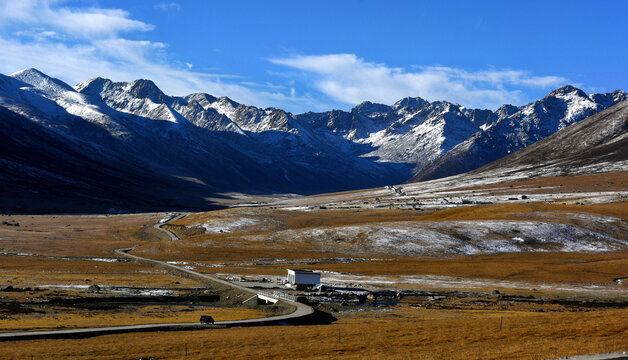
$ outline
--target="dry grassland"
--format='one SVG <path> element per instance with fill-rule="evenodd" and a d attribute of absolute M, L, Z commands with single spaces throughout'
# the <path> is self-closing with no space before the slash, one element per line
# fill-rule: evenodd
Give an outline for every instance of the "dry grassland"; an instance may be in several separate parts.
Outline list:
<path fill-rule="evenodd" d="M 435 275 L 457 277 L 517 281 L 563 283 L 584 283 L 615 284 L 612 280 L 618 277 L 628 276 L 628 251 L 621 252 L 584 254 L 574 253 L 513 253 L 492 255 L 465 256 L 446 258 L 398 258 L 387 260 L 344 263 L 322 263 L 302 265 L 290 265 L 289 268 L 320 270 L 371 276 Z M 206 273 L 232 273 L 242 275 L 285 275 L 285 265 L 278 264 L 265 266 L 230 266 L 214 268 L 200 268 L 196 270 Z"/>
<path fill-rule="evenodd" d="M 150 357 L 161 359 L 184 359 L 186 343 L 190 359 L 245 359 L 252 358 L 275 359 L 327 359 L 331 358 L 368 359 L 526 359 L 547 358 L 577 354 L 606 352 L 628 348 L 627 310 L 605 310 L 586 312 L 533 312 L 417 309 L 409 306 L 400 306 L 391 311 L 367 312 L 336 314 L 338 321 L 332 325 L 225 329 L 189 332 L 140 333 L 119 335 L 111 335 L 79 340 L 51 340 L 23 341 L 17 346 L 11 343 L 0 343 L 3 356 L 8 359 L 29 358 L 88 358 L 111 359 Z M 502 320 L 502 330 L 498 327 Z"/>
<path fill-rule="evenodd" d="M 341 272 L 348 272 L 367 275 L 404 275 L 427 274 L 471 278 L 479 278 L 520 281 L 537 281 L 579 283 L 612 283 L 614 278 L 622 276 L 628 276 L 628 251 L 622 252 L 587 254 L 561 253 L 514 253 L 494 255 L 469 256 L 438 259 L 397 259 L 393 261 L 323 264 L 306 267 Z M 298 268 L 307 266 L 294 266 Z"/>
<path fill-rule="evenodd" d="M 22 215 L 0 215 L 0 222 L 18 222 L 20 227 L 0 225 L 0 250 L 50 255 L 103 256 L 111 256 L 110 249 L 132 246 L 141 241 L 151 240 L 163 235 L 156 235 L 150 230 L 155 237 L 149 238 L 143 235 L 143 227 L 155 224 L 159 219 L 163 218 L 163 214 L 131 214 L 127 215 Z"/>
<path fill-rule="evenodd" d="M 628 275 L 628 251 L 588 253 L 518 253 L 449 257 L 419 257 L 395 256 L 382 252 L 359 255 L 381 260 L 341 263 L 323 259 L 354 256 L 339 249 L 319 247 L 315 240 L 283 243 L 261 240 L 278 231 L 402 222 L 476 221 L 493 220 L 558 222 L 580 226 L 592 224 L 585 216 L 604 216 L 628 221 L 628 202 L 588 205 L 563 205 L 559 203 L 510 203 L 469 206 L 452 209 L 421 211 L 384 209 L 356 209 L 313 211 L 289 211 L 271 208 L 237 208 L 190 215 L 171 224 L 182 240 L 174 242 L 152 226 L 165 214 L 147 214 L 108 216 L 0 216 L 0 221 L 18 221 L 21 227 L 1 227 L 0 251 L 56 255 L 71 255 L 111 257 L 110 249 L 142 244 L 133 253 L 153 259 L 223 265 L 219 267 L 197 266 L 196 272 L 251 275 L 285 275 L 285 264 L 258 265 L 247 264 L 259 259 L 315 260 L 308 264 L 288 266 L 370 276 L 438 275 L 455 277 L 534 282 L 611 284 L 614 278 Z M 407 358 L 442 359 L 533 359 L 628 349 L 628 309 L 588 309 L 581 311 L 549 306 L 541 310 L 504 302 L 484 308 L 434 309 L 417 308 L 418 304 L 406 303 L 373 311 L 351 306 L 334 315 L 339 319 L 333 325 L 250 328 L 110 335 L 78 340 L 46 340 L 0 343 L 2 358 L 92 358 L 111 359 L 149 357 L 164 359 L 183 359 L 186 343 L 189 358 L 200 359 L 227 358 L 302 359 L 350 358 L 355 359 Z M 74 258 L 69 260 L 55 258 L 0 256 L 0 285 L 35 286 L 45 284 L 152 286 L 172 288 L 197 285 L 189 280 L 172 277 L 161 270 L 138 264 L 121 262 L 107 263 Z M 137 304 L 112 310 L 82 311 L 52 307 L 40 313 L 23 313 L 0 320 L 0 329 L 40 329 L 141 323 L 196 321 L 205 310 L 196 307 Z M 626 190 L 628 181 L 628 172 L 599 175 L 549 178 L 469 188 L 497 193 L 572 192 Z M 223 233 L 204 233 L 181 228 L 211 222 L 227 222 L 244 218 L 256 220 Z M 207 312 L 217 320 L 265 316 L 259 309 L 208 308 Z M 26 301 L 38 295 L 24 292 L 10 295 L 0 293 L 4 301 Z M 367 196 L 369 192 L 343 193 L 343 197 Z M 331 199 L 330 195 L 312 198 L 313 203 Z"/>
<path fill-rule="evenodd" d="M 579 214 L 610 217 L 628 221 L 628 202 L 587 205 L 567 205 L 538 203 L 495 204 L 461 207 L 427 213 L 398 210 L 333 210 L 306 212 L 271 209 L 235 209 L 191 215 L 176 222 L 180 225 L 192 225 L 210 221 L 246 218 L 260 219 L 260 224 L 236 229 L 230 233 L 197 235 L 183 238 L 182 242 L 146 244 L 135 251 L 141 255 L 171 260 L 194 261 L 210 264 L 246 262 L 255 259 L 319 259 L 352 256 L 340 249 L 336 252 L 322 251 L 314 243 L 298 242 L 278 245 L 248 240 L 248 236 L 265 236 L 281 229 L 310 229 L 314 227 L 332 227 L 340 225 L 369 224 L 400 221 L 469 221 L 481 220 L 548 221 L 579 225 L 581 220 L 573 216 Z M 586 283 L 611 283 L 614 278 L 628 275 L 628 251 L 614 252 L 582 253 L 515 253 L 437 258 L 424 258 L 392 257 L 386 253 L 372 253 L 370 257 L 389 260 L 346 263 L 326 263 L 289 266 L 292 267 L 334 271 L 365 275 L 439 275 L 460 277 L 523 281 Z M 210 273 L 219 273 L 280 275 L 285 273 L 285 267 L 280 264 L 265 266 L 236 265 L 212 268 L 200 267 L 198 271 Z M 620 237 L 626 234 L 613 234 Z"/>
<path fill-rule="evenodd" d="M 34 287 L 46 285 L 90 285 L 94 284 L 101 285 L 170 287 L 197 286 L 197 283 L 187 279 L 183 279 L 169 275 L 164 270 L 129 262 L 107 262 L 95 261 L 72 258 L 55 258 L 0 255 L 0 285 L 11 285 L 15 287 Z"/>
<path fill-rule="evenodd" d="M 563 176 L 549 177 L 508 182 L 498 182 L 486 185 L 466 186 L 467 180 L 479 180 L 470 175 L 469 179 L 462 177 L 455 182 L 445 179 L 423 183 L 417 183 L 416 190 L 425 195 L 425 190 L 434 192 L 453 191 L 460 193 L 476 191 L 491 192 L 498 195 L 515 195 L 524 193 L 531 194 L 537 194 L 541 193 L 554 194 L 562 192 L 568 193 L 607 191 L 625 191 L 628 187 L 628 171 L 613 172 L 593 175 Z M 377 196 L 389 196 L 387 195 L 374 195 L 374 191 L 382 190 L 379 188 L 315 195 L 302 198 L 280 201 L 281 204 L 291 206 L 315 206 L 333 203 L 356 201 L 372 201 Z M 406 189 L 413 186 L 413 184 L 401 185 Z"/>
<path fill-rule="evenodd" d="M 0 332 L 32 331 L 45 330 L 55 330 L 77 328 L 115 326 L 158 323 L 172 323 L 189 322 L 198 323 L 200 316 L 209 314 L 217 321 L 223 321 L 265 317 L 266 313 L 260 310 L 245 308 L 208 307 L 203 308 L 188 306 L 150 305 L 146 306 L 128 306 L 121 309 L 106 311 L 89 311 L 85 309 L 76 309 L 72 307 L 50 307 L 41 312 L 0 317 Z"/>
<path fill-rule="evenodd" d="M 567 215 L 574 214 L 585 214 L 609 217 L 613 217 L 621 220 L 628 221 L 628 201 L 611 203 L 587 205 L 564 205 L 540 203 L 510 204 L 496 204 L 461 207 L 439 211 L 420 217 L 420 221 L 470 220 L 538 220 L 551 218 L 556 221 L 563 222 L 571 222 Z"/>
<path fill-rule="evenodd" d="M 263 218 L 263 229 L 267 231 L 289 229 L 325 226 L 335 226 L 365 224 L 377 222 L 398 221 L 412 221 L 420 219 L 426 213 L 403 210 L 389 209 L 338 210 L 318 211 L 296 211 L 267 208 L 248 209 L 234 208 L 211 212 L 192 214 L 184 218 L 172 222 L 172 224 L 183 225 L 201 224 L 208 221 L 215 220 L 231 219 L 243 217 Z M 242 230 L 256 230 L 258 226 L 242 227 Z"/>
<path fill-rule="evenodd" d="M 494 184 L 470 187 L 463 187 L 455 189 L 460 191 L 469 190 L 487 190 L 499 188 L 524 188 L 537 189 L 550 188 L 555 192 L 561 191 L 566 192 L 612 191 L 625 191 L 628 187 L 628 170 L 608 173 L 589 175 L 549 177 Z M 509 189 L 504 191 L 507 193 L 515 190 Z M 549 192 L 547 189 L 542 192 Z"/>

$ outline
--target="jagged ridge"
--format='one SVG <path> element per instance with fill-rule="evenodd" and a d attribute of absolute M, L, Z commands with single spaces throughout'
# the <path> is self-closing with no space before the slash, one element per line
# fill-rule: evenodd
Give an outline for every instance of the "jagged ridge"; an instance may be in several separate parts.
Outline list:
<path fill-rule="evenodd" d="M 496 111 L 466 108 L 446 101 L 429 102 L 417 97 L 407 97 L 390 106 L 365 102 L 348 111 L 334 111 L 296 115 L 274 108 L 263 109 L 238 103 L 228 98 L 199 93 L 181 97 L 167 96 L 151 81 L 142 79 L 127 83 L 98 78 L 71 87 L 34 69 L 27 69 L 9 76 L 0 75 L 0 106 L 30 121 L 31 130 L 56 136 L 94 159 L 126 171 L 156 174 L 156 178 L 184 185 L 186 181 L 200 186 L 204 191 L 291 192 L 307 194 L 378 186 L 403 182 L 418 173 L 417 179 L 451 175 L 473 169 L 531 144 L 592 114 L 626 99 L 628 95 L 622 91 L 588 96 L 581 90 L 568 86 L 553 91 L 545 98 L 522 107 L 504 105 Z M 115 204 L 118 194 L 113 193 L 109 202 Z M 0 160 L 10 156 L 0 153 Z"/>

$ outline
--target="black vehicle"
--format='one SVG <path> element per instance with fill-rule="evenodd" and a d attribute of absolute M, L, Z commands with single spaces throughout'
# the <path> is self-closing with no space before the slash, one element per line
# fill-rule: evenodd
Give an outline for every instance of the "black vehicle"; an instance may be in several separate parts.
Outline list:
<path fill-rule="evenodd" d="M 200 323 L 203 324 L 214 324 L 214 320 L 211 316 L 207 315 L 202 315 L 200 318 Z"/>

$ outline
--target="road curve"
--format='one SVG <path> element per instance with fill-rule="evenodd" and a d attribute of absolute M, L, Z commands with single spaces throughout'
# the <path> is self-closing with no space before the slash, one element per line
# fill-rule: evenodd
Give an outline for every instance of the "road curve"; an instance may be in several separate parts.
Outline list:
<path fill-rule="evenodd" d="M 292 300 L 282 299 L 281 301 L 295 307 L 294 311 L 288 314 L 262 318 L 227 321 L 218 321 L 213 325 L 206 325 L 198 323 L 168 323 L 86 328 L 62 330 L 0 333 L 0 342 L 7 341 L 42 339 L 73 338 L 79 338 L 110 334 L 135 332 L 190 330 L 210 329 L 230 327 L 274 325 L 279 324 L 287 324 L 304 318 L 314 313 L 314 309 L 307 305 Z M 116 249 L 112 251 L 117 255 L 139 263 L 160 267 L 183 276 L 203 282 L 211 282 L 228 286 L 253 295 L 258 295 L 257 291 L 215 277 L 203 274 L 169 263 L 129 254 L 129 252 L 138 246 L 128 248 Z M 176 235 L 156 225 L 155 227 L 172 235 L 177 240 Z"/>
<path fill-rule="evenodd" d="M 166 229 L 165 229 L 161 227 L 169 222 L 177 220 L 187 216 L 187 214 L 181 214 L 179 215 L 174 217 L 162 223 L 158 223 L 153 226 L 154 228 L 163 232 L 167 234 L 170 238 L 170 239 L 174 241 L 179 240 L 179 238 L 177 235 Z"/>
<path fill-rule="evenodd" d="M 115 254 L 137 262 L 141 263 L 173 270 L 177 273 L 182 273 L 193 279 L 212 282 L 228 286 L 253 295 L 258 295 L 258 291 L 242 286 L 211 276 L 193 271 L 176 265 L 161 261 L 145 258 L 127 253 L 136 247 L 113 250 Z M 305 304 L 290 300 L 282 299 L 281 301 L 295 307 L 295 311 L 289 314 L 270 317 L 258 319 L 238 320 L 239 324 L 251 321 L 252 322 L 267 321 L 267 322 L 292 320 L 312 314 L 314 311 L 311 307 Z"/>

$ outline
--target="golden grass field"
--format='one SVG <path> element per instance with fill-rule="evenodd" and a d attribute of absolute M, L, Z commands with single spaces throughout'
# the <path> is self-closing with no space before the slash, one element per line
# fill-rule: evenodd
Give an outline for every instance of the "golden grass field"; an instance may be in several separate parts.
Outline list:
<path fill-rule="evenodd" d="M 20 252 L 50 255 L 79 256 L 111 256 L 111 249 L 126 247 L 137 244 L 139 240 L 159 239 L 160 231 L 144 230 L 142 226 L 151 226 L 164 216 L 162 214 L 131 214 L 127 215 L 10 215 L 0 215 L 0 221 L 15 221 L 19 223 L 19 227 L 1 226 L 0 249 L 13 250 Z M 152 238 L 143 238 L 142 233 L 148 231 L 152 234 Z"/>
<path fill-rule="evenodd" d="M 10 253 L 0 256 L 0 286 L 31 287 L 68 284 L 83 285 L 151 286 L 175 290 L 200 286 L 193 281 L 173 276 L 160 269 L 128 262 L 99 262 L 80 257 L 113 257 L 112 249 L 141 245 L 132 252 L 137 255 L 159 260 L 224 265 L 219 267 L 198 266 L 195 271 L 225 275 L 285 275 L 286 264 L 254 265 L 258 259 L 282 259 L 309 262 L 289 267 L 323 270 L 352 275 L 388 277 L 431 275 L 465 278 L 560 284 L 597 284 L 625 291 L 628 286 L 615 284 L 612 279 L 628 275 L 628 249 L 604 252 L 526 252 L 485 255 L 409 257 L 376 251 L 359 255 L 367 260 L 346 263 L 315 260 L 354 256 L 342 248 L 322 248 L 314 241 L 286 243 L 261 240 L 279 231 L 402 222 L 433 222 L 498 220 L 549 221 L 580 226 L 590 225 L 580 215 L 607 217 L 616 222 L 628 222 L 628 201 L 620 198 L 613 202 L 579 205 L 569 201 L 500 203 L 418 211 L 393 209 L 348 209 L 305 211 L 283 210 L 274 206 L 235 208 L 189 215 L 166 226 L 182 238 L 174 242 L 153 227 L 166 214 L 92 215 L 0 215 L 0 221 L 17 221 L 20 227 L 0 227 L 0 252 Z M 111 335 L 75 340 L 40 340 L 0 343 L 0 357 L 9 359 L 86 358 L 110 359 L 150 357 L 161 359 L 184 359 L 186 343 L 190 359 L 243 358 L 283 359 L 287 358 L 318 359 L 340 358 L 363 359 L 536 359 L 628 349 L 628 310 L 625 306 L 569 308 L 557 305 L 539 306 L 492 300 L 479 305 L 458 304 L 450 308 L 427 308 L 410 300 L 394 306 L 377 308 L 341 307 L 331 314 L 338 319 L 332 325 L 260 327 Z M 205 310 L 193 307 L 160 304 L 123 307 L 110 311 L 49 307 L 38 313 L 0 314 L 0 331 L 167 322 L 196 321 Z M 514 189 L 525 188 L 527 193 L 535 191 L 625 191 L 628 184 L 628 171 L 613 174 L 550 178 L 474 187 L 467 189 L 507 194 Z M 94 296 L 81 291 L 43 290 L 39 292 L 0 293 L 0 303 L 23 302 L 55 296 Z M 609 295 L 513 289 L 510 294 L 578 300 L 609 299 Z M 222 307 L 208 310 L 216 320 L 221 320 L 267 316 L 266 312 L 257 309 Z M 207 233 L 197 225 L 212 221 L 220 223 L 244 218 L 257 221 L 222 233 Z M 334 197 L 369 199 L 366 191 L 318 196 L 288 201 L 301 204 L 324 204 Z M 626 296 L 611 295 L 611 300 L 626 304 Z M 430 289 L 429 284 L 421 287 L 400 284 L 397 288 Z M 15 256 L 15 252 L 50 256 L 54 257 Z M 611 231 L 611 235 L 625 239 L 626 234 Z"/>
<path fill-rule="evenodd" d="M 17 346 L 11 343 L 0 343 L 3 357 L 9 359 L 36 358 L 69 358 L 130 359 L 152 357 L 156 359 L 184 359 L 186 343 L 189 359 L 245 359 L 253 357 L 267 359 L 327 359 L 331 358 L 370 359 L 536 359 L 619 350 L 628 348 L 628 333 L 625 310 L 602 310 L 586 312 L 525 312 L 485 310 L 425 310 L 403 305 L 388 311 L 336 314 L 338 321 L 331 325 L 286 327 L 242 328 L 211 330 L 110 335 L 78 340 L 43 340 L 23 341 Z M 503 316 L 502 330 L 498 326 Z"/>
<path fill-rule="evenodd" d="M 613 217 L 624 221 L 628 220 L 628 201 L 614 203 L 585 205 L 569 205 L 538 203 L 482 205 L 428 212 L 416 212 L 400 210 L 334 210 L 311 212 L 300 212 L 269 209 L 259 210 L 231 209 L 217 212 L 197 214 L 179 220 L 174 224 L 189 225 L 215 219 L 227 219 L 239 216 L 250 217 L 263 216 L 271 225 L 260 228 L 253 226 L 228 234 L 206 234 L 184 237 L 184 241 L 175 243 L 151 243 L 136 249 L 137 253 L 158 258 L 183 260 L 207 263 L 232 263 L 255 259 L 314 259 L 352 256 L 344 252 L 321 251 L 315 244 L 295 243 L 288 247 L 272 247 L 269 243 L 249 242 L 246 237 L 254 235 L 262 236 L 271 234 L 278 229 L 300 229 L 324 226 L 350 225 L 398 221 L 507 220 L 548 220 L 577 224 L 577 221 L 565 215 L 584 214 Z M 590 283 L 611 283 L 614 278 L 628 275 L 628 250 L 614 252 L 578 253 L 549 252 L 517 253 L 447 257 L 403 257 L 380 253 L 366 254 L 372 257 L 389 261 L 375 261 L 344 263 L 325 263 L 292 267 L 343 272 L 366 275 L 435 275 L 506 280 Z M 234 266 L 214 268 L 200 268 L 201 272 L 218 273 L 229 272 L 244 275 L 260 274 L 279 275 L 285 272 L 284 266 Z"/>
<path fill-rule="evenodd" d="M 22 287 L 35 287 L 45 285 L 83 285 L 142 286 L 169 287 L 198 286 L 194 281 L 169 275 L 163 270 L 144 265 L 127 262 L 106 262 L 77 259 L 69 259 L 17 256 L 0 256 L 1 265 L 0 272 L 0 278 L 3 284 Z"/>
<path fill-rule="evenodd" d="M 209 314 L 217 321 L 222 321 L 266 317 L 265 313 L 259 310 L 246 308 L 233 308 L 213 307 L 203 308 L 187 306 L 165 305 L 146 305 L 144 306 L 128 306 L 117 311 L 90 311 L 58 306 L 46 308 L 43 313 L 23 314 L 0 318 L 0 332 L 47 330 L 128 325 L 159 323 L 198 322 L 201 315 Z"/>
<path fill-rule="evenodd" d="M 518 193 L 558 193 L 562 192 L 569 193 L 609 191 L 626 191 L 628 184 L 628 171 L 618 171 L 614 172 L 590 175 L 566 176 L 560 176 L 504 182 L 481 185 L 467 185 L 464 178 L 449 188 L 443 188 L 438 185 L 440 181 L 433 182 L 440 191 L 456 191 L 463 192 L 483 191 L 506 195 Z M 360 190 L 315 195 L 302 198 L 282 200 L 280 204 L 291 206 L 300 206 L 317 205 L 345 201 L 365 200 L 374 201 L 373 189 Z M 430 187 L 425 183 L 418 183 L 425 186 Z"/>

